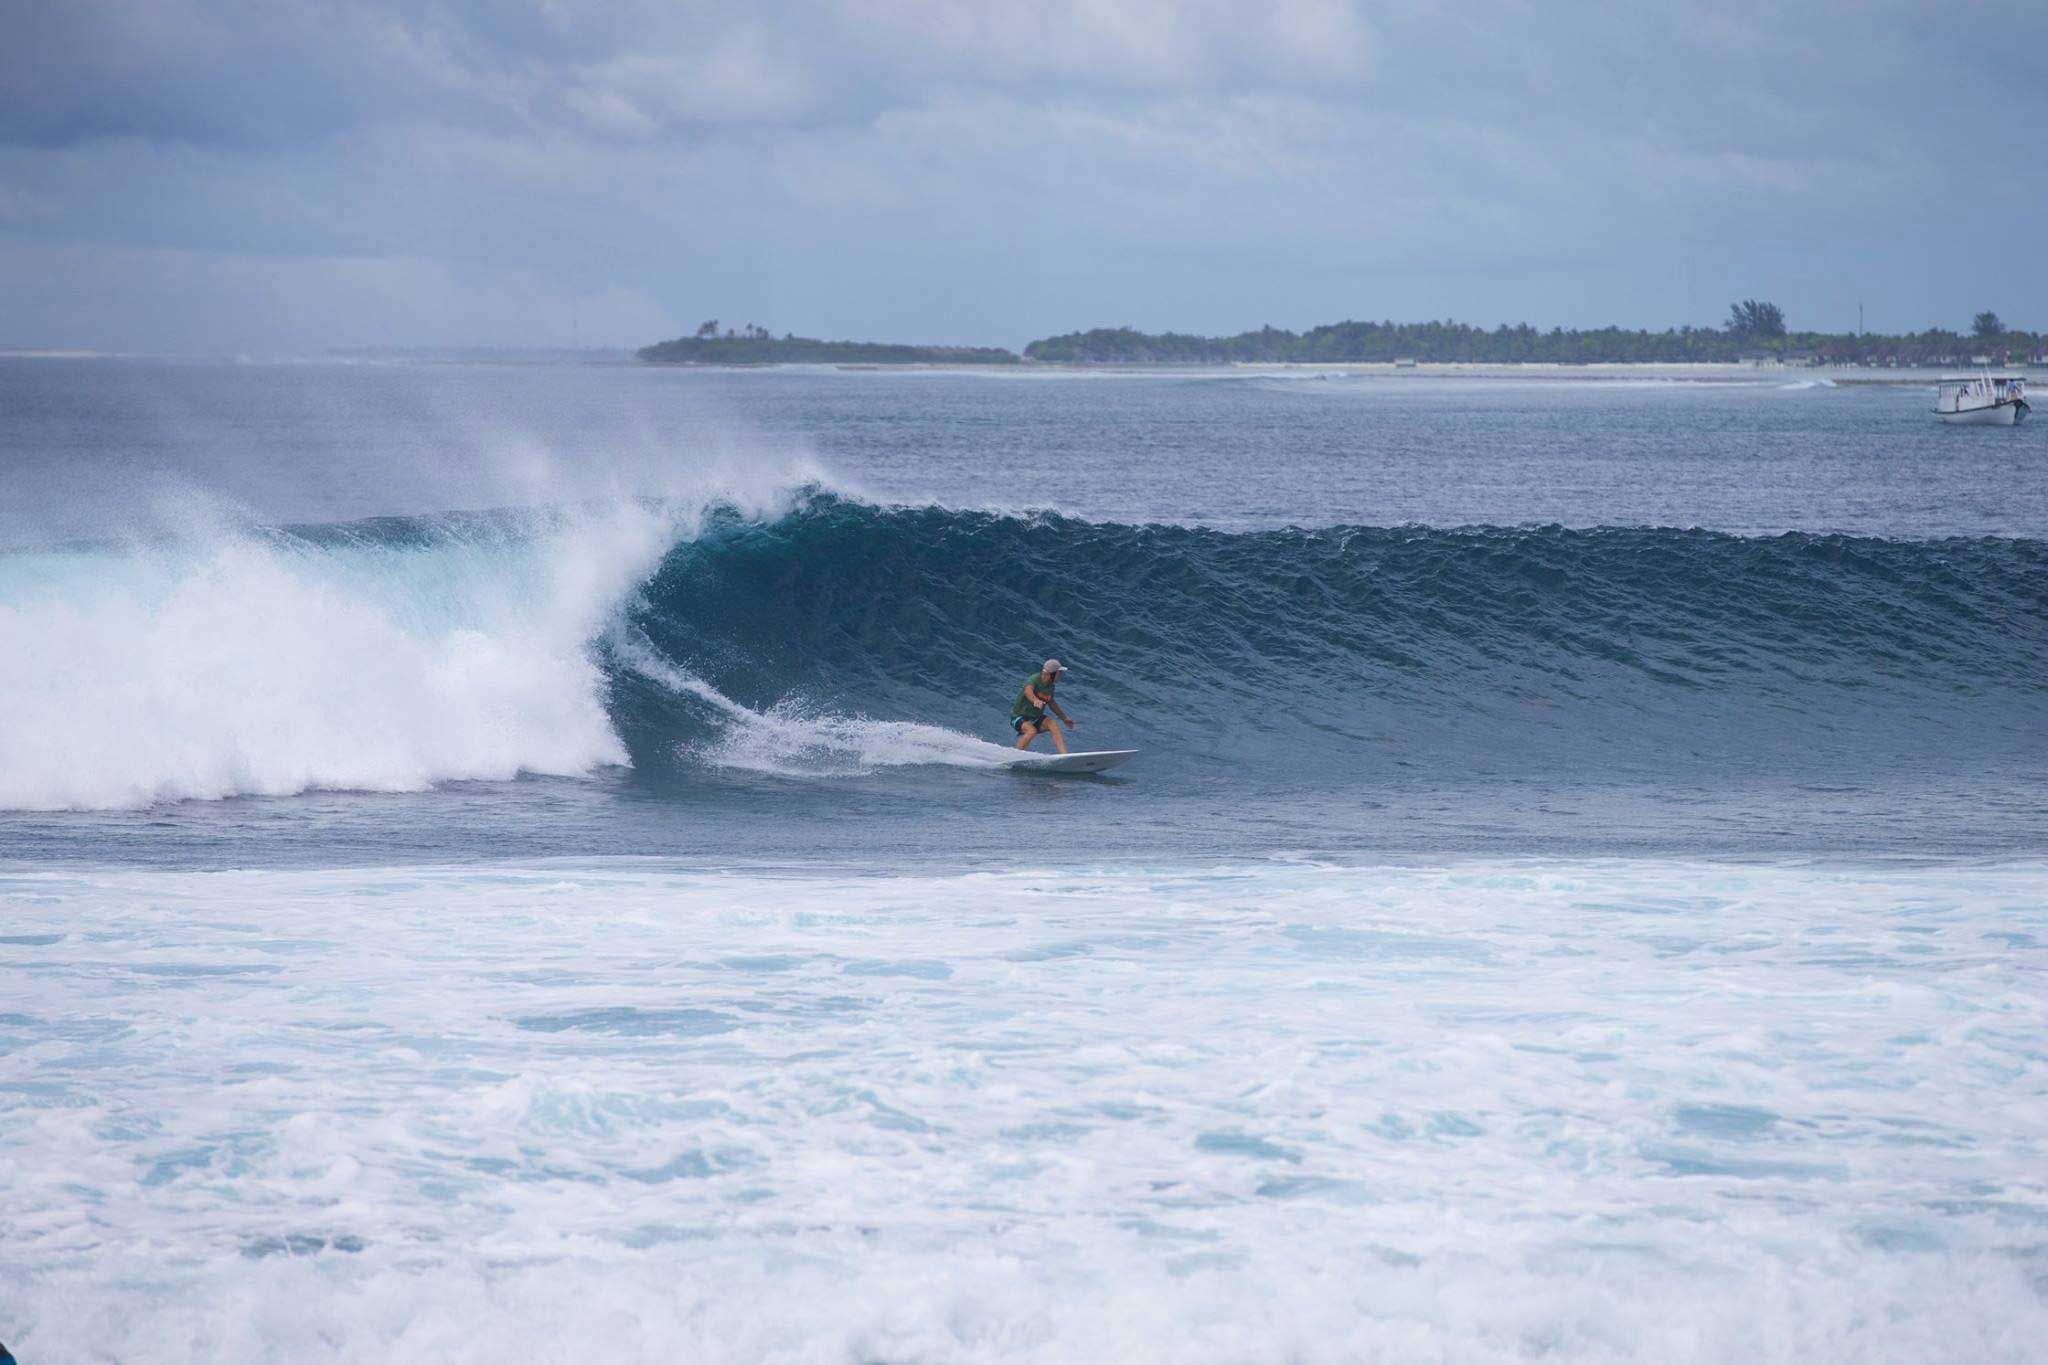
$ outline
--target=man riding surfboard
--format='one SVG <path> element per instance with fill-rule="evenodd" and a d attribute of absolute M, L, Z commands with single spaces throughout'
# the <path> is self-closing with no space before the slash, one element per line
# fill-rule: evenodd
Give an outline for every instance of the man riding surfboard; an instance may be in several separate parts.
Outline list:
<path fill-rule="evenodd" d="M 1027 677 L 1013 707 L 1012 727 L 1018 736 L 1015 748 L 1025 750 L 1040 733 L 1050 733 L 1058 753 L 1067 754 L 1067 746 L 1059 721 L 1071 728 L 1075 723 L 1054 699 L 1054 689 L 1065 668 L 1057 659 L 1047 659 L 1039 672 Z M 1058 723 L 1046 715 L 1048 708 L 1058 717 Z"/>

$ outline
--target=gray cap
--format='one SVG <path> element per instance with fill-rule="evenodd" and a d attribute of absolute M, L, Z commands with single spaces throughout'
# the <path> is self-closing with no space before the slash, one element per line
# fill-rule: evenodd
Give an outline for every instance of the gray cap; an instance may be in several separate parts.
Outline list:
<path fill-rule="evenodd" d="M 1064 666 L 1055 657 L 1045 661 L 1042 670 L 1043 674 L 1058 674 L 1065 671 Z"/>

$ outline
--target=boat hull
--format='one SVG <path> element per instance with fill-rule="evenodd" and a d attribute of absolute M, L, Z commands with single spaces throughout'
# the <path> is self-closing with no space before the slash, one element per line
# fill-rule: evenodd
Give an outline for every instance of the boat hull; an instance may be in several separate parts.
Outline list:
<path fill-rule="evenodd" d="M 1993 425 L 2012 426 L 2024 418 L 2029 410 L 2025 402 L 2005 402 L 1994 405 L 1954 412 L 1942 412 L 1936 413 L 1944 423 L 1964 425 Z"/>

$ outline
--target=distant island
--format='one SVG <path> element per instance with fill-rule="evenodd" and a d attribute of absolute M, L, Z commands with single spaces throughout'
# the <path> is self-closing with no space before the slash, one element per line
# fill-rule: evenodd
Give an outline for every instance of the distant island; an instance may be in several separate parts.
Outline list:
<path fill-rule="evenodd" d="M 1452 321 L 1411 323 L 1348 321 L 1322 325 L 1300 333 L 1268 326 L 1226 337 L 1141 332 L 1128 327 L 1099 328 L 1031 341 L 1020 355 L 1004 348 L 820 340 L 788 334 L 778 337 L 757 326 L 721 330 L 716 320 L 705 321 L 694 334 L 644 347 L 636 353 L 641 362 L 660 364 L 1016 365 L 1023 362 L 1075 365 L 1181 365 L 1362 363 L 1595 364 L 1765 363 L 1916 368 L 1966 366 L 1982 358 L 1994 364 L 2048 362 L 2048 335 L 2007 329 L 1994 312 L 1979 312 L 1968 335 L 1936 327 L 1910 334 L 1792 332 L 1776 304 L 1751 299 L 1733 304 L 1723 327 L 1684 326 L 1656 332 L 1618 328 L 1541 330 L 1526 323 L 1488 329 Z"/>
<path fill-rule="evenodd" d="M 1450 321 L 1414 323 L 1344 321 L 1300 333 L 1267 327 L 1226 337 L 1142 333 L 1129 328 L 1101 328 L 1033 341 L 1023 349 L 1028 361 L 1073 364 L 1390 363 L 1394 362 L 1599 364 L 1776 361 L 1791 364 L 1849 364 L 1910 367 L 1963 365 L 1982 355 L 1995 363 L 2027 360 L 2048 351 L 2048 338 L 2006 329 L 1995 313 L 1978 314 L 1970 337 L 1938 328 L 1907 335 L 1788 332 L 1781 309 L 1767 302 L 1747 300 L 1732 305 L 1728 323 L 1721 328 L 1688 326 L 1657 332 L 1616 328 L 1540 330 L 1525 323 L 1490 330 Z"/>
<path fill-rule="evenodd" d="M 721 332 L 717 320 L 708 320 L 692 335 L 643 347 L 636 353 L 642 362 L 661 364 L 743 365 L 821 363 L 890 365 L 938 364 L 1013 365 L 1021 362 L 1019 355 L 1003 348 L 913 345 L 889 343 L 820 340 L 787 334 L 777 338 L 754 324 Z"/>

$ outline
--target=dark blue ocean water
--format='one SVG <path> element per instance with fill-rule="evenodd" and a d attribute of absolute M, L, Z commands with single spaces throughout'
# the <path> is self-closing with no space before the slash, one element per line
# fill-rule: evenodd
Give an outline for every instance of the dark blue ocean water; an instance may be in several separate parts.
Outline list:
<path fill-rule="evenodd" d="M 2043 1340 L 2048 978 L 2048 428 L 1943 429 L 1919 389 L 1591 379 L 825 372 L 4 360 L 0 382 L 0 1340 L 34 1360 L 1572 1360 L 2033 1361 Z M 1081 744 L 1143 751 L 1113 775 L 1059 780 L 1006 769 L 1010 699 L 1050 653 Z"/>
<path fill-rule="evenodd" d="M 1778 376 L 1744 382 L 1289 375 L 646 370 L 628 367 L 13 361 L 0 366 L 0 435 L 11 493 L 0 513 L 8 720 L 0 748 L 0 857 L 224 863 L 632 854 L 873 864 L 1014 858 L 1055 843 L 1097 856 L 1461 851 L 1932 854 L 2038 851 L 2048 839 L 2048 491 L 2044 430 L 1955 431 L 1929 420 L 1919 387 L 1832 387 Z M 1083 747 L 1140 747 L 1145 756 L 1114 777 L 1044 782 L 992 769 L 1018 683 L 1049 653 L 1073 667 L 1063 693 Z"/>

